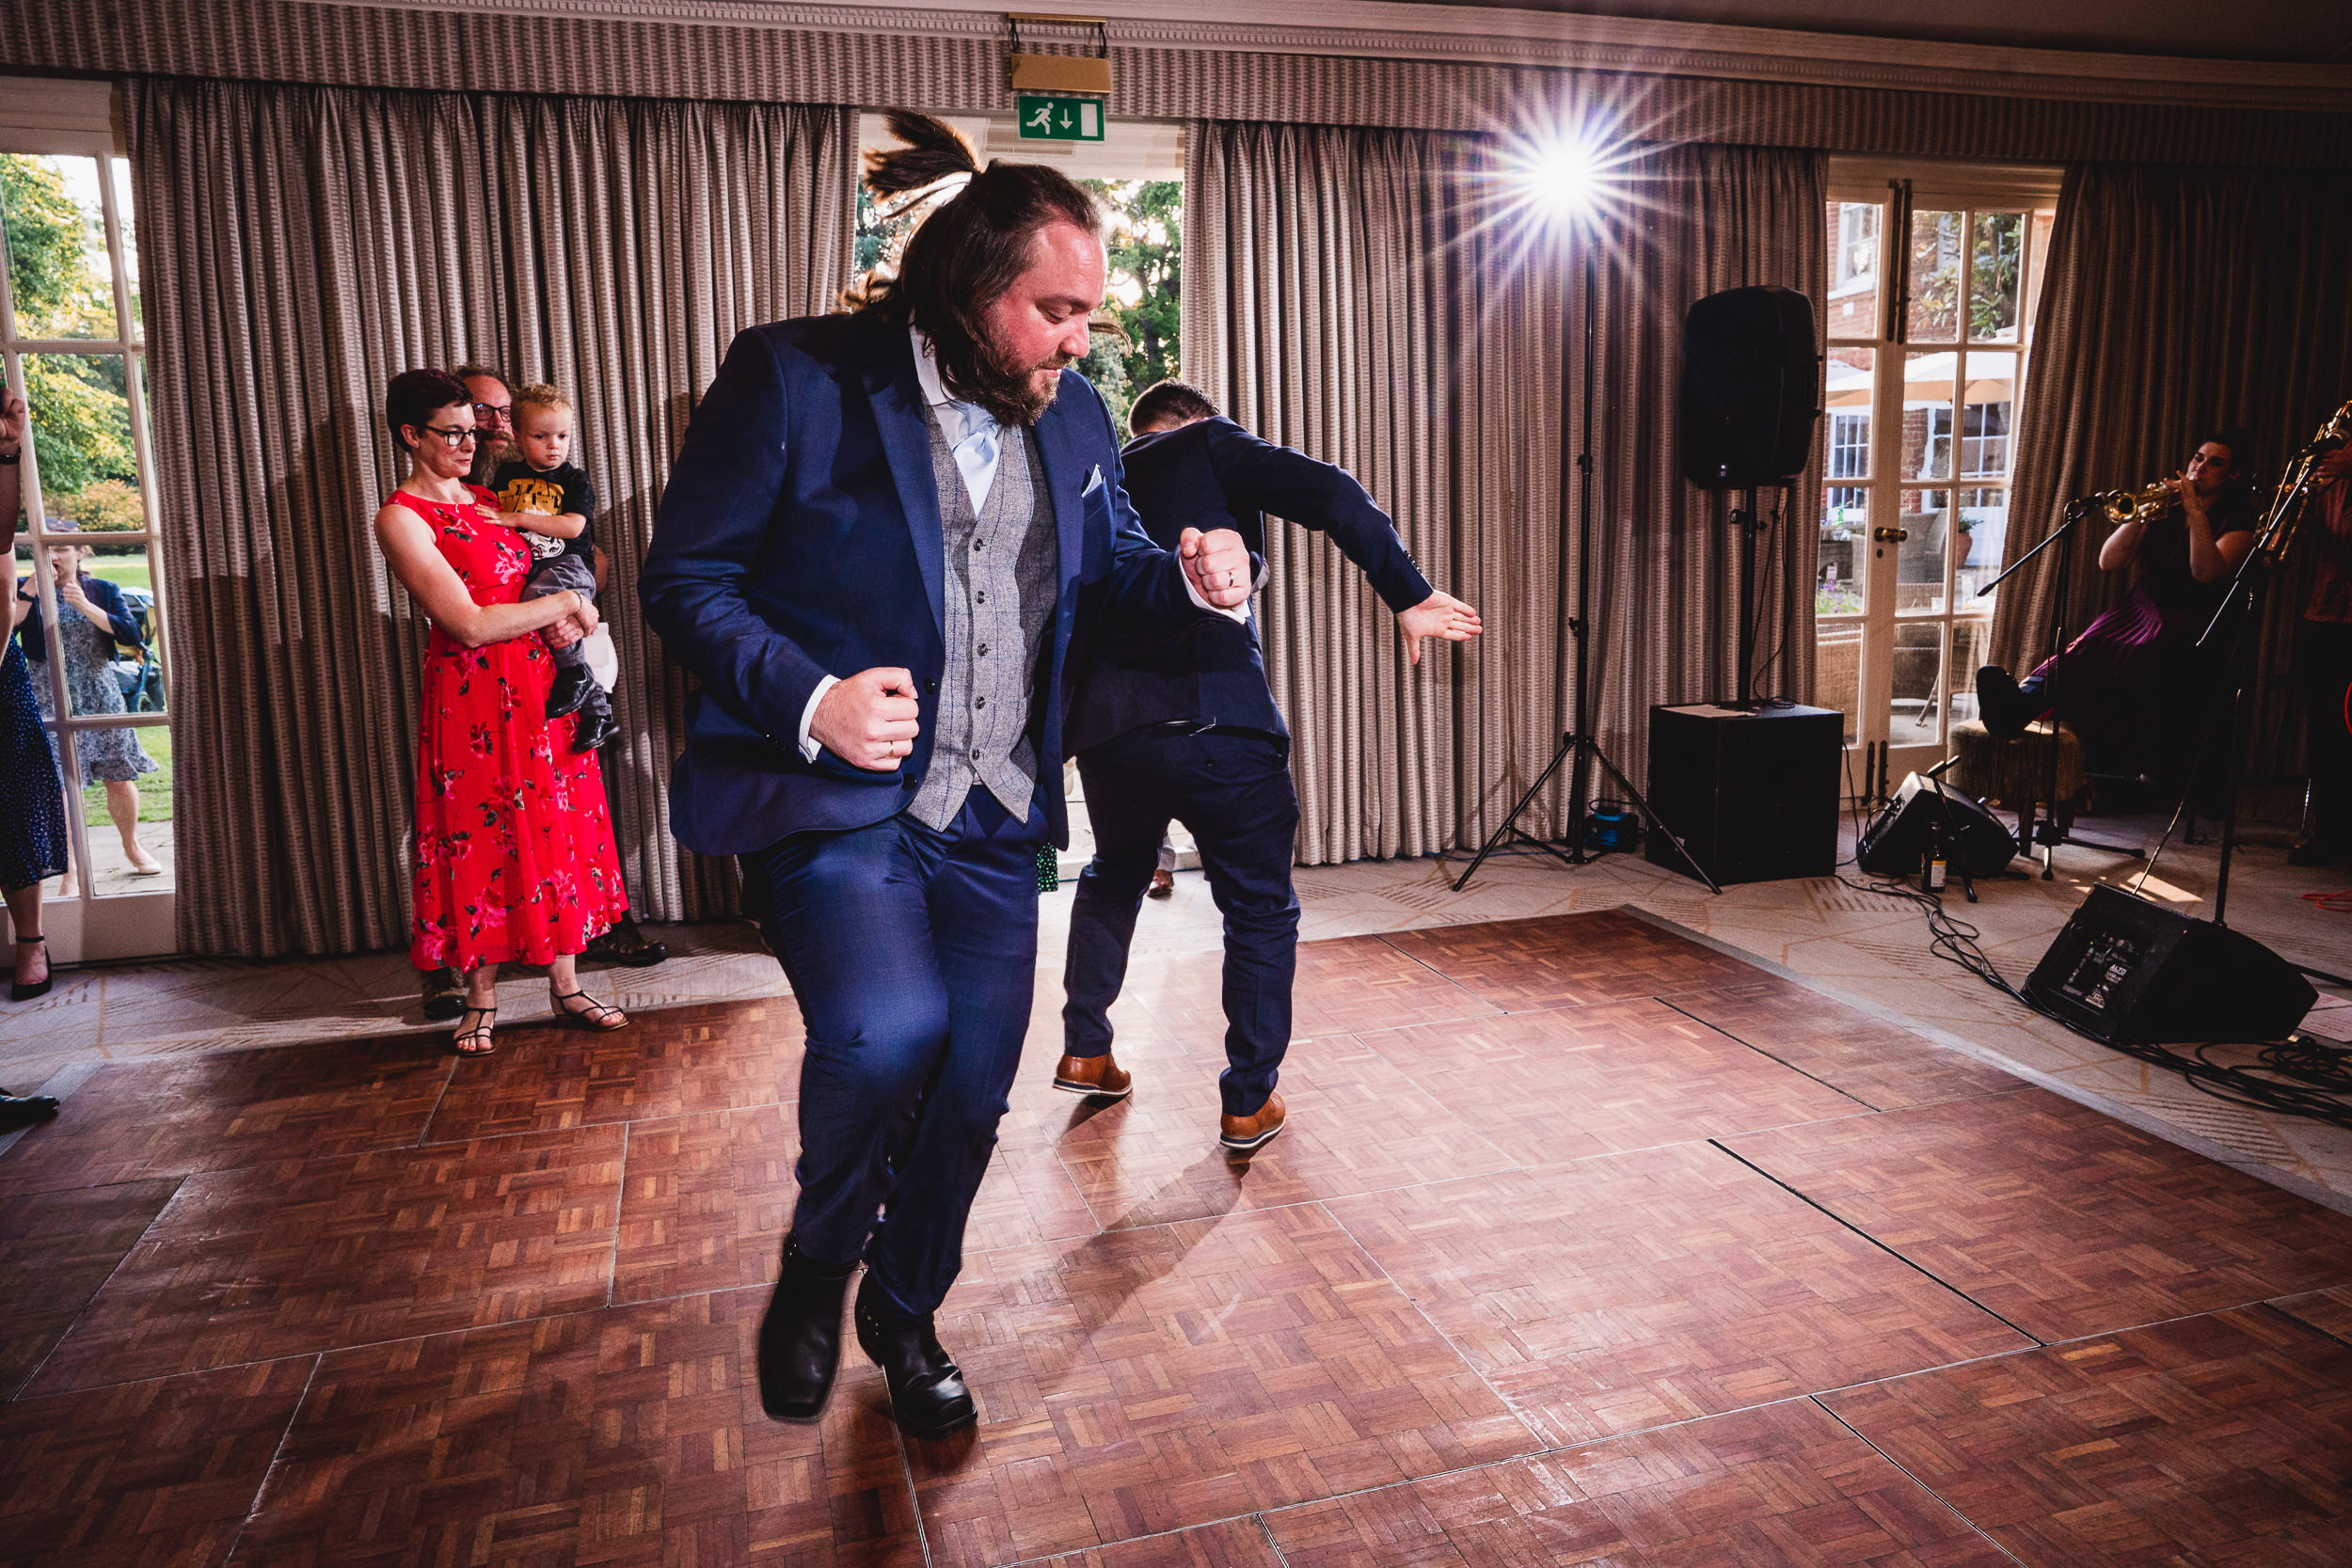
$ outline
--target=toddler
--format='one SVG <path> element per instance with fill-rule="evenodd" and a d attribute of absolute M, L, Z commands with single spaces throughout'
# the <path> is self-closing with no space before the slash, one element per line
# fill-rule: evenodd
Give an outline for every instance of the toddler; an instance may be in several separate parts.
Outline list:
<path fill-rule="evenodd" d="M 596 500 L 587 474 L 570 460 L 574 413 L 567 400 L 553 386 L 539 384 L 524 388 L 514 396 L 515 449 L 520 455 L 504 460 L 492 474 L 490 487 L 498 497 L 502 521 L 527 533 L 536 560 L 521 596 L 534 599 L 569 589 L 590 598 L 595 594 L 594 546 L 588 527 Z M 546 703 L 546 716 L 551 720 L 578 712 L 570 751 L 584 753 L 603 745 L 615 733 L 607 694 L 592 673 L 584 641 L 551 650 L 558 672 Z"/>

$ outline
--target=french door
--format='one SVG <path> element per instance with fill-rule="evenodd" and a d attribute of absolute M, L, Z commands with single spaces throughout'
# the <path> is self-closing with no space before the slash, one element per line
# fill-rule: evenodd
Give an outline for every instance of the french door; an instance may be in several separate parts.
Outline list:
<path fill-rule="evenodd" d="M 1825 487 L 1817 560 L 1817 702 L 1845 713 L 1847 746 L 1884 752 L 1890 780 L 1946 756 L 1951 724 L 1975 716 L 1974 672 L 1985 660 L 1994 598 L 1981 591 L 2001 569 L 2015 453 L 2014 420 L 2029 362 L 2033 309 L 2054 204 L 2046 181 L 1993 171 L 1931 173 L 1832 183 L 1826 214 L 1830 259 L 1823 425 Z M 1849 772 L 1857 790 L 1866 783 L 1859 761 Z"/>
<path fill-rule="evenodd" d="M 154 529 L 137 250 L 128 168 L 103 119 L 96 125 L 37 130 L 0 125 L 0 215 L 5 215 L 6 253 L 0 255 L 0 372 L 29 403 L 29 435 L 20 461 L 24 501 L 10 574 L 11 636 L 25 661 L 53 749 L 67 825 L 69 873 L 45 884 L 43 919 L 53 958 L 60 963 L 173 952 L 173 796 L 164 627 L 169 609 Z"/>

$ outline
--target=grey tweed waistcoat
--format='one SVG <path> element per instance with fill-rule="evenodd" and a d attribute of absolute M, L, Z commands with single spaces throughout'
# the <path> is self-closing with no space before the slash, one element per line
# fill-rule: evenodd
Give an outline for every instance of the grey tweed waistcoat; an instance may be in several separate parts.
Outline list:
<path fill-rule="evenodd" d="M 1028 706 L 1044 632 L 1056 609 L 1057 531 L 1051 502 L 1039 483 L 1033 436 L 1026 429 L 1006 428 L 1000 433 L 1000 455 L 982 505 L 975 512 L 961 473 L 936 418 L 925 413 L 944 530 L 945 664 L 929 768 L 908 809 L 916 820 L 939 832 L 951 825 L 977 781 L 1017 820 L 1025 820 L 1037 787 L 1037 758 L 1027 735 Z"/>

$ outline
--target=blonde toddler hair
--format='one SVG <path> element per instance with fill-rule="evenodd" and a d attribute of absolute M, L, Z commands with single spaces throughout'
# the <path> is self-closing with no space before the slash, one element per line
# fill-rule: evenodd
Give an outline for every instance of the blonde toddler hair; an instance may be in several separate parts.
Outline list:
<path fill-rule="evenodd" d="M 539 383 L 527 386 L 514 393 L 513 402 L 517 431 L 526 410 L 554 410 L 572 411 L 572 404 L 561 390 L 551 384 Z"/>

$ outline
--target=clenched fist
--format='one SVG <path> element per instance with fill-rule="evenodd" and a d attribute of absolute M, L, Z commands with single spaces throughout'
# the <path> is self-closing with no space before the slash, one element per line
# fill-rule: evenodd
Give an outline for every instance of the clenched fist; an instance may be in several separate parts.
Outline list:
<path fill-rule="evenodd" d="M 1219 609 L 1229 609 L 1246 602 L 1254 587 L 1251 563 L 1246 545 L 1236 531 L 1220 529 L 1205 533 L 1188 527 L 1180 535 L 1178 550 L 1184 568 L 1203 598 Z"/>
<path fill-rule="evenodd" d="M 810 723 L 810 736 L 842 759 L 868 771 L 894 771 L 910 753 L 920 726 L 912 673 L 903 668 L 876 667 L 844 678 L 826 690 Z"/>

